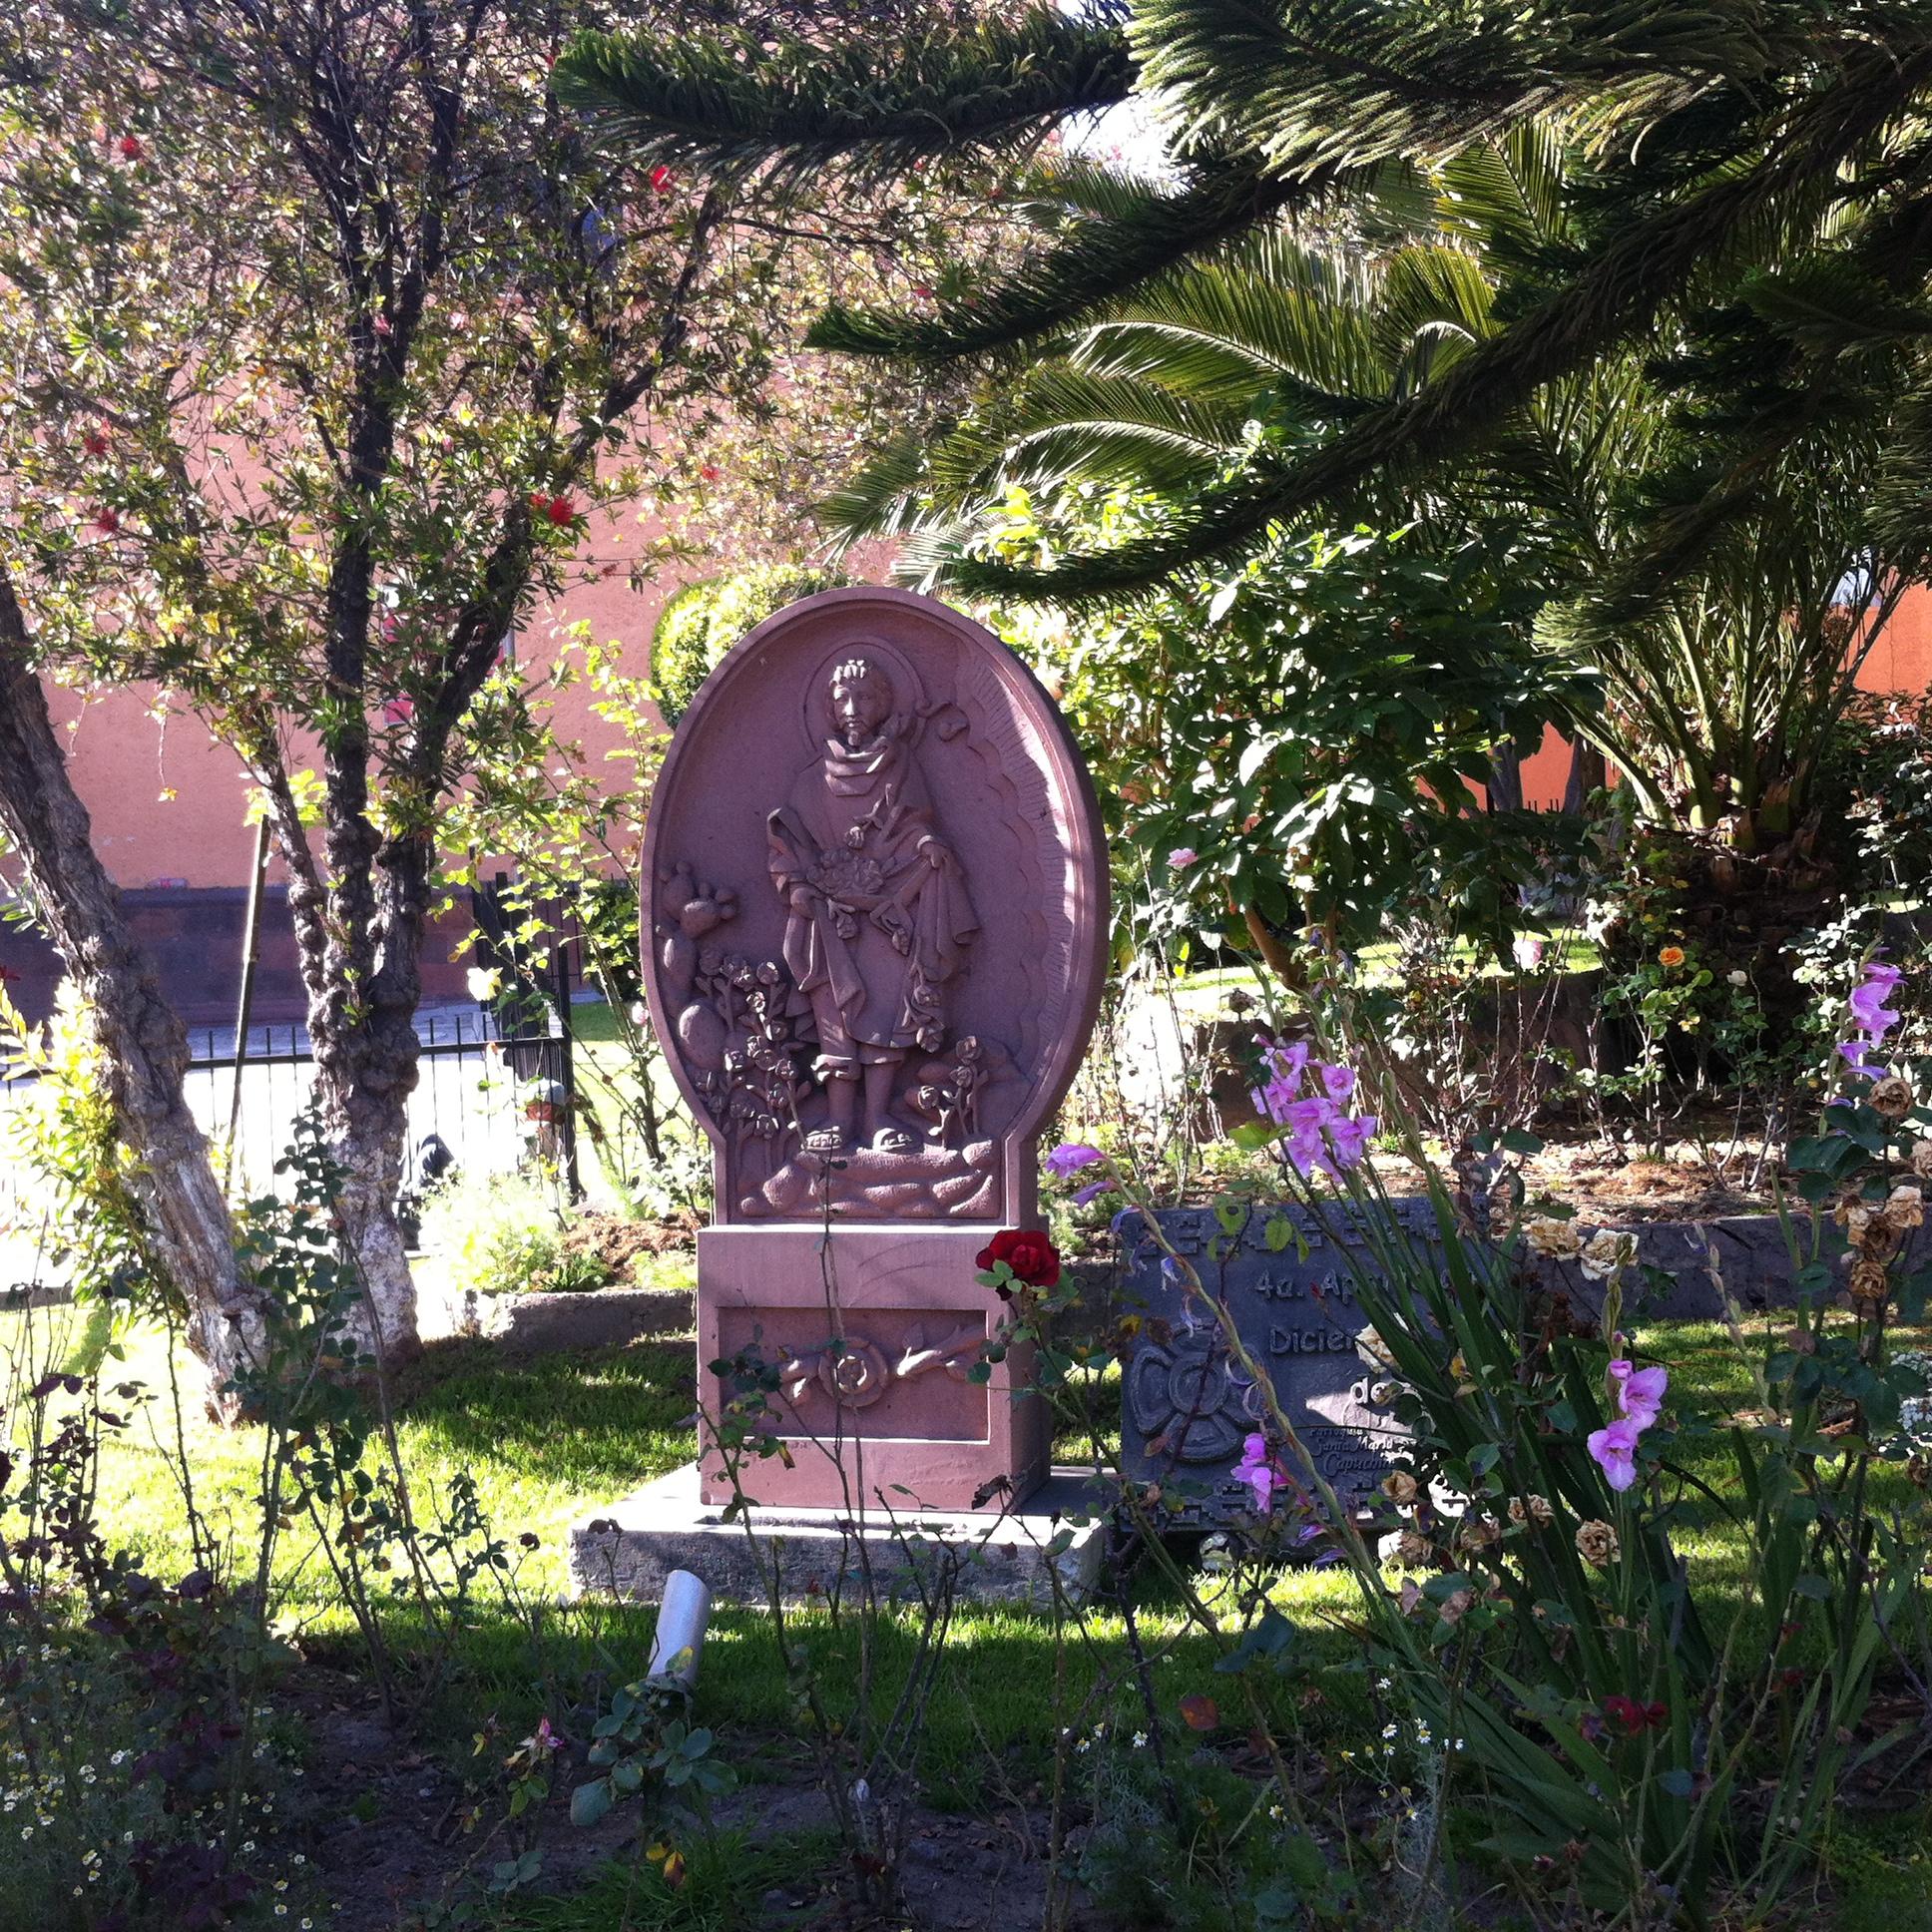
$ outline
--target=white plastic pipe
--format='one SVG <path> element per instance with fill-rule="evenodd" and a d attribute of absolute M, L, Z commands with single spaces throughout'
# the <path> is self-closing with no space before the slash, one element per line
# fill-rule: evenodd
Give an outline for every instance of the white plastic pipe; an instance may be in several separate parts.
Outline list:
<path fill-rule="evenodd" d="M 711 1604 L 710 1588 L 696 1575 L 686 1570 L 673 1570 L 667 1577 L 647 1674 L 650 1680 L 675 1686 L 689 1692 L 695 1689 Z"/>

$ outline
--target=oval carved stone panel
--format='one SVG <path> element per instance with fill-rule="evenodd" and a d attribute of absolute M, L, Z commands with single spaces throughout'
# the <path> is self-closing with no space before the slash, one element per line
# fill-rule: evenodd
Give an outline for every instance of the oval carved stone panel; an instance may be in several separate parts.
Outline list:
<path fill-rule="evenodd" d="M 1107 933 L 1106 847 L 1090 779 L 1057 709 L 1023 664 L 983 628 L 942 604 L 898 590 L 854 587 L 809 597 L 760 624 L 720 664 L 685 715 L 658 780 L 646 834 L 645 976 L 654 1021 L 680 1085 L 716 1147 L 717 1221 L 959 1220 L 1011 1223 L 1033 1216 L 1035 1140 L 1077 1071 L 1099 1002 Z"/>

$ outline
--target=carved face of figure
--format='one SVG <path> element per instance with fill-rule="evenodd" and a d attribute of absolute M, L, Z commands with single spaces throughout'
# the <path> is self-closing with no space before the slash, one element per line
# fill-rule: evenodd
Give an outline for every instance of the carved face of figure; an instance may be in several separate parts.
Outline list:
<path fill-rule="evenodd" d="M 830 689 L 831 709 L 836 732 L 848 748 L 856 749 L 869 742 L 892 713 L 893 690 L 881 669 L 864 659 L 854 659 L 840 665 L 834 673 Z"/>

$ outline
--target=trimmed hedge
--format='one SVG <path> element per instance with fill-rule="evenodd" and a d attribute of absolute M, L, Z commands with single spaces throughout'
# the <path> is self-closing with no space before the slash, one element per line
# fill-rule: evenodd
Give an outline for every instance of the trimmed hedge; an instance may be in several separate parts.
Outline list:
<path fill-rule="evenodd" d="M 751 628 L 788 604 L 813 593 L 846 585 L 850 580 L 838 571 L 795 564 L 780 564 L 757 567 L 685 587 L 666 604 L 653 635 L 651 670 L 654 692 L 666 724 L 676 724 L 713 668 Z"/>

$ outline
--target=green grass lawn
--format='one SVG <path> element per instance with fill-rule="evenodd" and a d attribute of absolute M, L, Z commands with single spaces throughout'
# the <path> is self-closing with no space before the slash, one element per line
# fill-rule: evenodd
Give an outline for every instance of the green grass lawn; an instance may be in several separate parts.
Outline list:
<path fill-rule="evenodd" d="M 556 1600 L 565 1592 L 567 1526 L 695 1453 L 693 1344 L 680 1340 L 513 1362 L 485 1343 L 438 1344 L 408 1373 L 397 1395 L 397 1432 L 419 1512 L 431 1513 L 457 1471 L 468 1471 L 499 1534 L 536 1536 L 518 1581 L 530 1598 Z M 1022 1609 L 963 1605 L 948 1636 L 943 1677 L 923 1730 L 922 1771 L 935 1802 L 970 1806 L 1002 1800 L 1048 1776 L 1056 1731 L 1112 1714 L 1087 1700 L 1104 1674 L 1117 1674 L 1127 1651 L 1122 1610 L 1103 1602 L 1057 1660 L 1051 1619 Z M 529 1630 L 509 1612 L 485 1603 L 461 1638 L 461 1695 L 445 1718 L 446 1742 L 459 1749 L 484 1710 L 515 1726 L 538 1715 L 549 1685 L 642 1671 L 654 1615 L 649 1605 L 565 1604 L 545 1616 L 546 1662 L 534 1668 Z M 166 1336 L 149 1326 L 125 1334 L 104 1379 L 141 1381 L 155 1396 L 101 1458 L 99 1507 L 112 1532 L 166 1579 L 191 1568 L 171 1450 L 176 1430 Z M 1264 1694 L 1317 1750 L 1369 1739 L 1369 1696 L 1352 1644 L 1331 1622 L 1352 1607 L 1352 1584 L 1333 1570 L 1283 1573 L 1270 1595 L 1306 1635 L 1312 1674 L 1299 1683 L 1272 1681 Z M 755 1737 L 796 1758 L 793 1698 L 764 1616 L 724 1606 L 715 1615 L 701 1690 L 701 1714 L 727 1738 Z M 1848 1929 L 1932 1927 L 1932 1867 L 1919 1859 L 1910 1833 L 1841 1825 L 1831 1847 Z M 182 1430 L 199 1505 L 240 1563 L 250 1552 L 261 1448 L 257 1429 L 223 1430 L 202 1417 L 185 1360 Z M 1205 1690 L 1230 1695 L 1213 1641 L 1191 1629 L 1169 1585 L 1143 1572 L 1132 1596 L 1161 1707 L 1176 1718 L 1181 1697 Z M 286 1535 L 276 1577 L 285 1629 L 312 1656 L 354 1667 L 355 1629 L 298 1527 Z M 1749 1380 L 1726 1334 L 1712 1323 L 1668 1323 L 1647 1332 L 1649 1348 L 1672 1365 L 1679 1391 L 1728 1410 L 1748 1400 Z M 38 1369 L 59 1362 L 81 1336 L 72 1310 L 0 1314 L 0 1354 Z M 1684 1539 L 1707 1615 L 1720 1622 L 1734 1599 L 1742 1558 L 1734 1531 L 1718 1523 Z M 853 1683 L 851 1635 L 813 1614 L 800 1619 L 834 1698 Z M 599 1923 L 597 1895 L 516 1923 L 568 1932 Z M 883 1682 L 897 1681 L 911 1653 L 908 1627 L 887 1627 L 879 1647 Z M 1103 1431 L 1118 1403 L 1118 1378 L 1104 1376 L 1089 1393 Z M 1720 1448 L 1700 1452 L 1699 1473 L 1724 1483 Z M 1070 1428 L 1062 1433 L 1061 1456 L 1079 1458 L 1083 1438 Z M 708 1923 L 687 1913 L 663 1924 Z"/>

